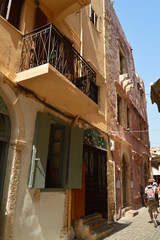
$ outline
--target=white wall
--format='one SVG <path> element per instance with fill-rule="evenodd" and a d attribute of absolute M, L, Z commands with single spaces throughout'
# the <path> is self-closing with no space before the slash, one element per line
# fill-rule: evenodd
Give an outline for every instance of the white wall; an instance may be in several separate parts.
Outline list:
<path fill-rule="evenodd" d="M 65 192 L 44 192 L 36 191 L 32 189 L 28 189 L 28 180 L 30 168 L 31 156 L 31 152 L 34 134 L 36 115 L 37 111 L 44 111 L 43 106 L 39 103 L 27 97 L 21 95 L 19 98 L 23 114 L 26 145 L 22 151 L 20 167 L 20 173 L 18 195 L 16 209 L 16 214 L 13 235 L 13 240 L 36 240 L 56 240 L 60 239 L 60 233 L 63 226 L 64 204 Z"/>

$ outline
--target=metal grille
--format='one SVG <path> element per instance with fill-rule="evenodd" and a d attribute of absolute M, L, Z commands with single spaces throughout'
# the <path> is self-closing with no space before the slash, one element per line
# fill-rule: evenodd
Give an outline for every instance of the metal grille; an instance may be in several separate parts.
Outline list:
<path fill-rule="evenodd" d="M 23 36 L 22 49 L 20 64 L 19 71 L 22 71 L 36 67 L 46 63 L 49 63 L 75 85 L 83 92 L 95 102 L 98 103 L 98 95 L 97 97 L 98 88 L 96 84 L 96 73 L 82 57 L 74 48 L 70 42 L 59 32 L 53 24 L 49 24 Z"/>

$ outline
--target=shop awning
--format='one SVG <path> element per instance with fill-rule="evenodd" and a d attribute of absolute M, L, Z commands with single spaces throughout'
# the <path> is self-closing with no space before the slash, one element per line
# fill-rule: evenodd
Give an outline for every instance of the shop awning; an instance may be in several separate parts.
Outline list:
<path fill-rule="evenodd" d="M 158 175 L 160 175 L 160 174 L 159 170 L 153 167 L 152 166 L 152 170 L 153 176 Z"/>
<path fill-rule="evenodd" d="M 151 85 L 151 98 L 152 104 L 155 103 L 156 103 L 158 107 L 158 111 L 160 112 L 160 79 L 159 79 Z"/>

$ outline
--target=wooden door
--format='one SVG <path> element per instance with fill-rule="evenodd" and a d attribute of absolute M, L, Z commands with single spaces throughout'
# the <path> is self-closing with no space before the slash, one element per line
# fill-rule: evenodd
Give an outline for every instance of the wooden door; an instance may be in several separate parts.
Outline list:
<path fill-rule="evenodd" d="M 85 170 L 85 213 L 86 215 L 91 214 L 97 212 L 102 213 L 103 217 L 107 217 L 107 178 L 106 174 L 107 170 L 106 163 L 107 159 L 106 156 L 106 152 L 96 148 L 90 146 L 84 145 L 84 150 Z"/>
<path fill-rule="evenodd" d="M 127 191 L 126 183 L 127 179 L 127 169 L 126 162 L 123 156 L 122 165 L 123 165 L 122 170 L 122 180 L 123 194 L 123 207 L 126 207 L 127 205 L 127 195 L 126 197 L 127 193 L 126 191 Z"/>
<path fill-rule="evenodd" d="M 35 18 L 34 29 L 39 29 L 36 31 L 41 33 L 37 34 L 34 34 L 32 38 L 32 47 L 31 45 L 32 50 L 31 54 L 30 67 L 35 67 L 46 63 L 48 58 L 48 53 L 49 35 L 49 31 L 46 33 L 47 32 L 43 31 L 43 27 L 46 26 L 46 25 L 48 21 L 47 17 L 39 7 L 36 8 Z"/>

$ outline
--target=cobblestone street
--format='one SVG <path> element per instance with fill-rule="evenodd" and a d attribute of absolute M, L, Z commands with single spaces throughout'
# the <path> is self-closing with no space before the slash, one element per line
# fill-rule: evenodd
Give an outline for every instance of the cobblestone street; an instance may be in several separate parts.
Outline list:
<path fill-rule="evenodd" d="M 124 217 L 114 224 L 114 231 L 112 234 L 105 238 L 105 240 L 151 240 L 159 240 L 160 238 L 160 212 L 157 219 L 158 225 L 156 229 L 153 224 L 154 223 L 151 223 L 148 211 L 147 210 L 144 206 L 143 208 L 142 208 L 138 210 L 139 214 L 137 216 L 133 217 Z"/>

